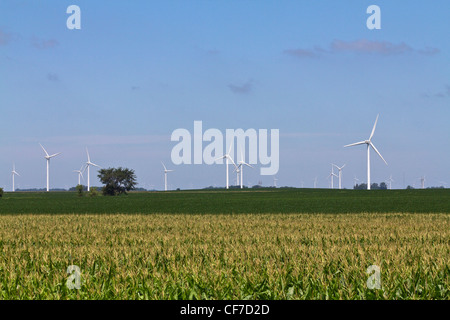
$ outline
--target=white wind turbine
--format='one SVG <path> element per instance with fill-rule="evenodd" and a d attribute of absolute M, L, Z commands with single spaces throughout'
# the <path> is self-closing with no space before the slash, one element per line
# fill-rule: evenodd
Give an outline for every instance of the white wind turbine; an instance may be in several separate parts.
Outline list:
<path fill-rule="evenodd" d="M 317 188 L 317 177 L 315 177 L 314 182 L 314 188 Z"/>
<path fill-rule="evenodd" d="M 15 169 L 15 165 L 13 162 L 12 178 L 12 192 L 15 192 L 15 175 L 20 176 L 19 173 L 17 173 Z"/>
<path fill-rule="evenodd" d="M 331 189 L 334 189 L 334 177 L 338 177 L 334 172 L 334 166 L 333 163 L 331 167 L 332 169 L 330 175 L 329 174 L 328 178 L 331 178 Z"/>
<path fill-rule="evenodd" d="M 87 171 L 88 173 L 87 176 L 87 191 L 90 191 L 90 166 L 94 166 L 100 168 L 101 168 L 100 166 L 96 164 L 91 162 L 90 157 L 87 146 L 86 148 L 86 150 L 88 161 L 86 162 L 86 166 L 85 171 L 87 167 Z"/>
<path fill-rule="evenodd" d="M 236 168 L 236 165 L 234 161 L 233 160 L 230 155 L 233 143 L 234 142 L 231 142 L 230 147 L 228 153 L 214 160 L 216 161 L 222 159 L 226 159 L 226 189 L 229 189 L 229 176 L 228 161 L 229 159 Z"/>
<path fill-rule="evenodd" d="M 165 187 L 165 191 L 167 191 L 167 174 L 168 172 L 172 172 L 175 170 L 169 170 L 165 167 L 164 163 L 161 162 L 164 168 L 164 175 Z"/>
<path fill-rule="evenodd" d="M 396 181 L 392 178 L 392 176 L 391 174 L 389 180 L 388 178 L 389 185 L 389 189 L 392 190 L 392 182 Z"/>
<path fill-rule="evenodd" d="M 354 179 L 354 187 L 356 187 L 356 185 L 359 180 L 355 175 L 353 181 Z"/>
<path fill-rule="evenodd" d="M 47 187 L 46 189 L 48 193 L 50 189 L 49 186 L 49 170 L 50 160 L 51 158 L 56 156 L 60 154 L 61 153 L 52 154 L 54 155 L 49 155 L 45 149 L 41 144 L 39 144 L 45 153 L 45 158 L 47 161 Z"/>
<path fill-rule="evenodd" d="M 279 180 L 275 177 L 273 178 L 274 182 L 274 187 L 277 188 L 277 183 L 275 183 Z"/>
<path fill-rule="evenodd" d="M 244 161 L 242 150 L 241 148 L 241 161 L 239 161 L 239 165 L 235 167 L 237 168 L 235 170 L 238 174 L 239 175 L 240 172 L 240 188 L 243 189 L 243 171 L 244 165 L 250 167 L 250 168 L 254 168 L 254 167 Z M 239 177 L 238 175 L 238 180 L 239 182 Z"/>
<path fill-rule="evenodd" d="M 439 181 L 440 185 L 441 183 L 443 187 L 446 188 L 447 188 L 448 183 L 447 183 L 443 181 Z"/>
<path fill-rule="evenodd" d="M 81 185 L 81 179 L 82 177 L 84 181 L 84 178 L 82 172 L 83 172 L 87 169 L 86 168 L 84 165 L 79 169 L 81 170 L 74 170 L 72 171 L 78 173 L 78 185 Z M 84 166 L 84 170 L 83 168 Z"/>
<path fill-rule="evenodd" d="M 377 115 L 376 120 L 369 138 L 370 139 L 366 140 L 344 146 L 344 147 L 348 147 L 353 146 L 365 144 L 367 145 L 367 190 L 370 190 L 370 147 L 372 147 L 375 151 L 386 164 L 387 166 L 387 163 L 380 153 L 379 152 L 374 145 L 371 140 L 374 134 L 378 119 L 379 115 Z"/>
<path fill-rule="evenodd" d="M 235 170 L 232 172 L 236 172 L 236 186 L 240 185 L 240 177 L 239 179 L 241 168 L 239 166 L 235 166 Z"/>
<path fill-rule="evenodd" d="M 341 185 L 342 173 L 342 169 L 347 165 L 345 164 L 341 167 L 336 166 L 338 165 L 332 164 L 334 166 L 338 169 L 339 173 L 338 178 L 339 176 L 339 189 L 341 189 Z"/>
<path fill-rule="evenodd" d="M 421 182 L 421 188 L 424 189 L 425 189 L 425 176 L 423 176 L 420 178 Z"/>

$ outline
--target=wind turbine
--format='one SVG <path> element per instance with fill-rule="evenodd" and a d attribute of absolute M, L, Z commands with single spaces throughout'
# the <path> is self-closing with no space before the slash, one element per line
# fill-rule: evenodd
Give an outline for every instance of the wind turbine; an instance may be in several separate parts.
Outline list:
<path fill-rule="evenodd" d="M 387 166 L 387 163 L 380 153 L 379 152 L 374 145 L 371 140 L 374 134 L 378 119 L 379 115 L 377 115 L 376 120 L 369 138 L 370 139 L 366 140 L 344 146 L 344 147 L 348 147 L 353 146 L 365 144 L 367 145 L 367 190 L 370 190 L 370 147 L 372 147 L 375 151 L 386 164 Z"/>
<path fill-rule="evenodd" d="M 20 176 L 16 171 L 15 169 L 15 165 L 13 162 L 12 178 L 12 192 L 15 192 L 15 175 Z"/>
<path fill-rule="evenodd" d="M 82 174 L 82 171 L 83 173 L 86 169 L 87 168 L 83 165 L 80 169 L 81 170 L 73 170 L 73 172 L 77 172 L 78 174 L 78 185 L 81 185 L 81 179 L 82 177 L 84 181 L 84 178 Z M 84 166 L 84 170 L 83 168 Z"/>
<path fill-rule="evenodd" d="M 396 181 L 392 179 L 392 175 L 391 174 L 389 180 L 388 178 L 389 185 L 389 189 L 392 190 L 392 182 Z"/>
<path fill-rule="evenodd" d="M 447 183 L 443 181 L 439 181 L 440 185 L 441 183 L 443 187 L 446 188 L 447 188 L 448 183 Z"/>
<path fill-rule="evenodd" d="M 172 172 L 175 170 L 168 170 L 165 166 L 163 162 L 161 162 L 164 168 L 164 175 L 165 187 L 165 191 L 167 191 L 167 174 L 168 172 Z"/>
<path fill-rule="evenodd" d="M 240 183 L 239 180 L 240 182 L 240 177 L 239 179 L 241 169 L 240 166 L 235 166 L 235 170 L 232 172 L 236 172 L 236 185 L 237 187 Z"/>
<path fill-rule="evenodd" d="M 356 187 L 357 180 L 358 182 L 359 180 L 355 175 L 353 181 L 354 179 L 354 187 Z"/>
<path fill-rule="evenodd" d="M 334 166 L 338 169 L 339 173 L 339 189 L 341 189 L 341 182 L 342 174 L 342 170 L 345 166 L 347 164 L 345 164 L 341 167 L 336 166 L 338 165 L 332 164 Z"/>
<path fill-rule="evenodd" d="M 317 188 L 317 177 L 315 177 L 314 182 L 314 188 Z"/>
<path fill-rule="evenodd" d="M 327 177 L 330 178 L 331 176 L 331 189 L 335 188 L 334 187 L 334 177 L 338 177 L 333 171 L 334 167 L 333 169 L 334 165 L 332 163 L 332 170 L 329 176 Z"/>
<path fill-rule="evenodd" d="M 90 157 L 87 146 L 86 149 L 86 150 L 88 161 L 86 163 L 87 173 L 88 171 L 87 178 L 87 191 L 90 191 L 90 166 L 94 166 L 100 168 L 101 168 L 100 166 L 96 164 L 91 162 Z"/>
<path fill-rule="evenodd" d="M 216 161 L 222 159 L 226 159 L 226 189 L 229 189 L 229 176 L 228 171 L 229 173 L 228 165 L 228 161 L 229 159 L 236 168 L 236 165 L 230 155 L 233 143 L 234 142 L 231 142 L 230 147 L 228 153 L 214 160 Z"/>
<path fill-rule="evenodd" d="M 47 161 L 47 187 L 46 189 L 48 193 L 50 189 L 49 186 L 49 170 L 50 160 L 51 158 L 56 156 L 60 154 L 61 153 L 52 154 L 54 155 L 49 155 L 45 149 L 41 144 L 39 144 L 45 153 L 45 158 Z"/>
<path fill-rule="evenodd" d="M 274 187 L 277 188 L 277 186 L 276 181 L 277 181 L 279 180 L 275 177 L 273 178 L 274 182 Z"/>
<path fill-rule="evenodd" d="M 241 161 L 239 161 L 239 165 L 237 166 L 236 167 L 235 171 L 236 171 L 238 175 L 240 171 L 240 188 L 243 189 L 243 171 L 244 165 L 250 167 L 250 168 L 254 168 L 254 167 L 244 161 L 242 150 L 241 148 Z M 238 179 L 239 179 L 239 175 L 238 177 Z"/>
<path fill-rule="evenodd" d="M 423 176 L 420 178 L 421 182 L 421 188 L 424 189 L 425 189 L 425 176 Z"/>

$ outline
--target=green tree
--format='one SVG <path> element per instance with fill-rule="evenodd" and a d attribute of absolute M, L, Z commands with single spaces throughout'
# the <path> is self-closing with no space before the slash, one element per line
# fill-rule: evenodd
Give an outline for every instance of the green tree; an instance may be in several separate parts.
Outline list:
<path fill-rule="evenodd" d="M 125 194 L 129 191 L 135 189 L 136 183 L 136 176 L 134 170 L 126 168 L 118 167 L 120 168 L 115 168 L 101 169 L 99 172 L 98 177 L 103 184 L 105 185 L 102 190 L 104 195 L 116 195 Z"/>
<path fill-rule="evenodd" d="M 77 193 L 79 197 L 82 197 L 83 195 L 83 186 L 80 184 L 79 183 L 76 187 L 75 186 Z"/>
<path fill-rule="evenodd" d="M 372 183 L 371 186 L 371 190 L 377 190 L 381 188 L 379 186 L 378 183 Z"/>
<path fill-rule="evenodd" d="M 90 190 L 89 195 L 90 197 L 97 196 L 98 194 L 97 188 L 95 187 L 91 187 Z"/>
<path fill-rule="evenodd" d="M 0 187 L 0 197 L 4 196 L 3 195 L 3 191 L 4 192 L 2 187 L 1 189 Z"/>
<path fill-rule="evenodd" d="M 367 189 L 367 185 L 366 183 L 362 183 L 360 184 L 356 184 L 354 187 L 355 190 L 365 190 Z"/>

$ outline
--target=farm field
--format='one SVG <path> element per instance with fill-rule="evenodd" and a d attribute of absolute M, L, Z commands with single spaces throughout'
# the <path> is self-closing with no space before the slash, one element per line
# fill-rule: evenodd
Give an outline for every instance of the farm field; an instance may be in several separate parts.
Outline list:
<path fill-rule="evenodd" d="M 136 193 L 121 197 L 91 197 L 79 198 L 73 193 L 28 194 L 6 193 L 0 202 L 0 299 L 446 299 L 450 299 L 450 217 L 447 190 L 422 190 L 382 192 L 360 192 L 329 190 L 287 190 L 253 192 L 221 191 L 202 192 Z M 82 284 L 79 290 L 66 288 L 68 265 L 80 267 Z M 381 289 L 368 289 L 366 269 L 373 264 L 380 267 Z M 373 211 L 374 207 L 360 202 L 377 203 L 385 198 L 385 211 Z"/>
<path fill-rule="evenodd" d="M 252 189 L 236 190 L 230 189 L 158 192 L 132 192 L 126 196 L 110 197 L 99 196 L 93 197 L 85 196 L 80 198 L 73 192 L 30 193 L 26 192 L 5 193 L 0 200 L 0 214 L 31 213 L 35 214 L 98 213 L 137 213 L 141 214 L 158 213 L 204 214 L 243 213 L 359 213 L 363 212 L 376 213 L 450 213 L 450 189 L 398 190 L 346 190 L 314 189 L 279 189 L 265 188 L 257 190 Z"/>

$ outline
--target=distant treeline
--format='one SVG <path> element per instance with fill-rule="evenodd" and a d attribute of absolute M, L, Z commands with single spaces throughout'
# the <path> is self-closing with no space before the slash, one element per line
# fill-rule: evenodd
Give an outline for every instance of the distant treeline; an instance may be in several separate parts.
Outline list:
<path fill-rule="evenodd" d="M 24 189 L 16 188 L 15 192 L 46 192 L 46 188 L 34 188 Z M 76 187 L 72 187 L 68 189 L 60 188 L 53 188 L 49 190 L 51 191 L 65 192 L 64 191 L 74 192 L 76 191 Z M 134 191 L 151 191 L 153 190 L 148 190 L 144 188 L 135 188 Z M 83 184 L 83 191 L 87 191 L 87 186 L 84 186 Z M 90 187 L 93 188 L 97 188 L 95 189 L 100 190 L 103 188 L 99 187 Z"/>

